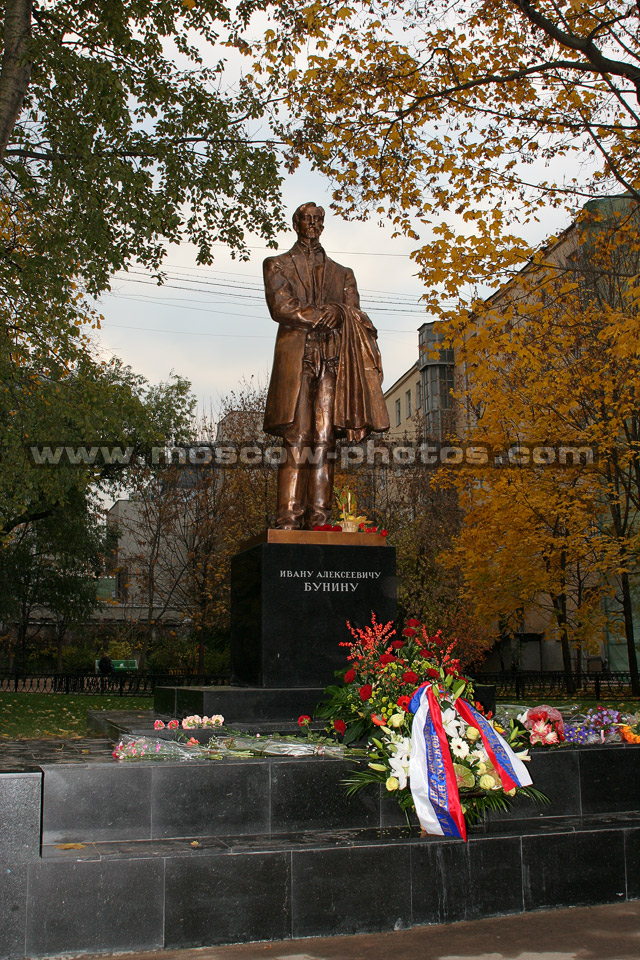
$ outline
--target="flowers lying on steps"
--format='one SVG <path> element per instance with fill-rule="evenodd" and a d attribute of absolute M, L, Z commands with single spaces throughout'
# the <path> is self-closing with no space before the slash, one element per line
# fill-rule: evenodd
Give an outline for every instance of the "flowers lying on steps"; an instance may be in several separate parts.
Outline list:
<path fill-rule="evenodd" d="M 621 738 L 625 742 L 638 744 L 640 741 L 640 722 L 636 722 L 634 723 L 625 723 L 621 724 L 619 729 Z"/>
<path fill-rule="evenodd" d="M 224 726 L 224 717 L 221 715 L 207 716 L 191 715 L 186 717 L 181 721 L 182 730 L 201 728 L 218 728 Z M 154 730 L 169 729 L 177 729 L 180 725 L 178 720 L 172 720 L 165 724 L 162 720 L 158 719 L 154 723 Z"/>
<path fill-rule="evenodd" d="M 270 756 L 283 756 L 298 757 L 311 756 L 342 759 L 346 750 L 342 745 L 319 737 L 315 740 L 273 735 L 264 737 L 229 732 L 225 736 L 211 736 L 206 743 L 200 743 L 196 737 L 180 740 L 168 740 L 145 737 L 123 736 L 113 751 L 113 757 L 119 761 L 167 761 L 218 760 L 234 757 L 248 758 Z"/>
<path fill-rule="evenodd" d="M 621 738 L 620 726 L 623 720 L 619 711 L 599 706 L 588 710 L 583 719 L 579 723 L 566 724 L 566 740 L 571 743 L 589 743 L 594 744 L 616 742 Z"/>
<path fill-rule="evenodd" d="M 517 718 L 529 732 L 530 741 L 531 745 L 540 744 L 549 745 L 561 743 L 565 740 L 565 730 L 562 715 L 557 709 L 547 705 L 542 705 L 528 709 Z"/>

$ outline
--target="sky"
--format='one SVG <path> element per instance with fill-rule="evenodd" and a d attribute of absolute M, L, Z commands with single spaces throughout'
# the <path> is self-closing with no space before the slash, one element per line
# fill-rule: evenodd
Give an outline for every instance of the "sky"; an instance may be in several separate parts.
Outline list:
<path fill-rule="evenodd" d="M 190 380 L 201 413 L 216 415 L 224 396 L 252 377 L 259 385 L 267 384 L 277 329 L 266 308 L 262 279 L 262 259 L 290 248 L 297 238 L 292 228 L 278 237 L 278 251 L 267 249 L 262 238 L 248 239 L 252 259 L 247 262 L 232 259 L 224 244 L 217 246 L 214 266 L 196 266 L 195 249 L 187 244 L 170 247 L 166 261 L 167 280 L 162 287 L 139 266 L 113 277 L 111 293 L 102 296 L 97 306 L 104 319 L 94 340 L 103 359 L 116 355 L 153 383 L 164 381 L 174 372 Z M 354 269 L 363 308 L 377 326 L 385 376 L 382 388 L 386 390 L 418 359 L 418 326 L 431 318 L 419 301 L 424 289 L 410 254 L 421 242 L 392 236 L 392 227 L 380 227 L 377 222 L 344 221 L 329 209 L 332 188 L 328 180 L 304 163 L 283 182 L 283 194 L 289 217 L 300 203 L 313 201 L 327 209 L 322 244 L 331 258 Z M 245 65 L 244 59 L 225 50 L 225 76 L 230 90 Z M 549 234 L 568 225 L 551 212 L 539 228 L 538 236 L 527 235 L 532 243 L 542 242 Z M 202 53 L 206 61 L 212 53 L 203 46 Z M 264 24 L 259 20 L 254 28 L 260 32 Z M 460 217 L 459 228 L 467 230 Z"/>
<path fill-rule="evenodd" d="M 262 283 L 262 259 L 290 248 L 297 238 L 292 228 L 279 236 L 278 251 L 268 250 L 261 238 L 250 239 L 251 259 L 247 262 L 232 259 L 225 245 L 218 246 L 213 267 L 196 266 L 194 248 L 186 244 L 170 248 L 166 263 L 169 276 L 162 287 L 141 267 L 133 265 L 127 274 L 119 273 L 113 280 L 111 293 L 102 296 L 97 306 L 104 319 L 94 340 L 104 360 L 115 354 L 153 383 L 164 381 L 174 372 L 190 380 L 202 413 L 216 412 L 224 395 L 252 377 L 260 384 L 267 384 L 277 329 L 267 310 Z M 331 189 L 325 178 L 306 169 L 286 178 L 283 188 L 289 218 L 298 205 L 311 200 L 326 208 L 325 228 L 321 241 L 330 258 L 354 269 L 362 305 L 378 329 L 385 374 L 385 390 L 418 359 L 418 326 L 429 318 L 419 301 L 424 288 L 415 275 L 417 268 L 409 256 L 417 241 L 392 237 L 392 231 L 371 223 L 344 221 L 330 211 Z"/>

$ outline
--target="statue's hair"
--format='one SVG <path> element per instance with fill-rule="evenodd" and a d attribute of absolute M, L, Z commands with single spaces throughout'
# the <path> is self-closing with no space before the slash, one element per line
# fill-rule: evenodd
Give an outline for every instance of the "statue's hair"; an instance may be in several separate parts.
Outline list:
<path fill-rule="evenodd" d="M 299 221 L 299 217 L 302 212 L 308 207 L 312 206 L 316 207 L 321 213 L 324 220 L 325 215 L 325 211 L 323 207 L 319 206 L 314 202 L 305 202 L 298 207 L 294 212 L 292 218 L 293 227 L 297 232 L 297 226 Z"/>

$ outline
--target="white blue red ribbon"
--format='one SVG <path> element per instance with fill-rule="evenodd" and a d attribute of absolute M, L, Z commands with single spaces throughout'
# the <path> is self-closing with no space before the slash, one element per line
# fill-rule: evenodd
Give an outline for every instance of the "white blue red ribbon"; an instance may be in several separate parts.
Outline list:
<path fill-rule="evenodd" d="M 419 820 L 424 831 L 429 834 L 454 837 L 466 840 L 466 826 L 447 736 L 443 726 L 440 703 L 430 683 L 416 689 L 408 708 L 414 714 L 410 755 L 409 784 Z M 532 780 L 525 765 L 485 718 L 465 700 L 459 698 L 450 704 L 466 724 L 478 730 L 489 759 L 499 776 L 505 791 L 531 784 Z"/>

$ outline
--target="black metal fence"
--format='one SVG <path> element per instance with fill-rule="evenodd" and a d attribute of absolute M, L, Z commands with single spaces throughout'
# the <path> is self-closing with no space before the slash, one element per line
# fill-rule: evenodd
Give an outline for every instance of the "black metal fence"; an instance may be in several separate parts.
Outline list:
<path fill-rule="evenodd" d="M 137 697 L 153 696 L 155 686 L 216 686 L 227 685 L 230 680 L 229 675 L 157 674 L 152 675 L 114 674 L 103 676 L 91 673 L 71 675 L 53 674 L 29 675 L 8 675 L 0 676 L 0 691 L 43 693 L 57 693 L 86 695 L 95 694 Z"/>
<path fill-rule="evenodd" d="M 517 700 L 527 696 L 560 696 L 567 695 L 567 678 L 562 671 L 552 672 L 525 671 L 515 672 L 478 673 L 475 677 L 476 682 L 495 685 L 497 699 L 513 697 Z M 608 695 L 619 696 L 629 693 L 631 681 L 630 672 L 604 672 L 592 674 L 584 673 L 573 679 L 578 692 L 585 697 L 593 696 L 596 700 Z"/>
<path fill-rule="evenodd" d="M 156 674 L 152 675 L 114 674 L 106 676 L 88 673 L 80 674 L 0 675 L 0 691 L 46 693 L 81 694 L 151 697 L 156 686 L 220 686 L 230 684 L 229 674 L 210 674 L 198 676 L 191 674 Z M 563 672 L 524 671 L 520 672 L 505 672 L 477 673 L 474 678 L 477 683 L 495 685 L 497 699 L 512 697 L 517 700 L 527 696 L 562 696 L 567 694 L 567 681 Z M 573 679 L 578 690 L 584 697 L 620 696 L 629 694 L 631 680 L 630 672 L 584 674 Z"/>

